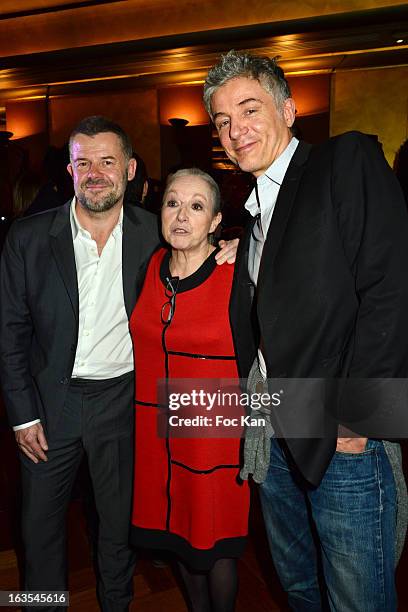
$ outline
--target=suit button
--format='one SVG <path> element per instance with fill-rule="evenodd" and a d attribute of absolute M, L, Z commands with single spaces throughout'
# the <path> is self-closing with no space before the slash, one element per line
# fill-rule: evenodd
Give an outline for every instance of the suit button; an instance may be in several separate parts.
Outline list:
<path fill-rule="evenodd" d="M 63 378 L 59 380 L 60 384 L 67 385 L 69 383 L 69 379 L 67 377 L 63 377 Z"/>

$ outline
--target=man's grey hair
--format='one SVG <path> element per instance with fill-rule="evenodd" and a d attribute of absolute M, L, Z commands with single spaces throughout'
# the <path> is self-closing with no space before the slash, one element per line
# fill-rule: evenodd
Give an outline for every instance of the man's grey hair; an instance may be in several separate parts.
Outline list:
<path fill-rule="evenodd" d="M 207 173 L 196 167 L 181 169 L 171 174 L 167 177 L 164 195 L 170 190 L 172 184 L 177 178 L 189 176 L 197 176 L 204 180 L 209 186 L 212 198 L 213 212 L 213 216 L 217 215 L 221 210 L 221 197 L 218 185 L 214 179 Z"/>
<path fill-rule="evenodd" d="M 222 55 L 218 63 L 209 70 L 204 86 L 204 92 L 203 99 L 206 109 L 212 120 L 214 119 L 211 107 L 211 100 L 214 93 L 223 85 L 230 80 L 239 77 L 244 77 L 258 80 L 265 90 L 272 96 L 279 111 L 282 109 L 284 101 L 291 97 L 291 91 L 282 69 L 277 63 L 276 59 L 263 56 L 252 55 L 248 53 L 231 50 L 226 54 Z"/>

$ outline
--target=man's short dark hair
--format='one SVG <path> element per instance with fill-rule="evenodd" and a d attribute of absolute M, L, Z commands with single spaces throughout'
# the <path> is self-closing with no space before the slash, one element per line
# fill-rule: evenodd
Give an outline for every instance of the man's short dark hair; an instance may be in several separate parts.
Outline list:
<path fill-rule="evenodd" d="M 101 115 L 94 115 L 82 119 L 73 130 L 70 136 L 69 143 L 70 155 L 72 148 L 72 143 L 75 137 L 79 134 L 83 134 L 92 137 L 102 133 L 113 133 L 119 137 L 122 149 L 127 161 L 131 160 L 132 154 L 132 144 L 129 137 L 120 125 Z"/>

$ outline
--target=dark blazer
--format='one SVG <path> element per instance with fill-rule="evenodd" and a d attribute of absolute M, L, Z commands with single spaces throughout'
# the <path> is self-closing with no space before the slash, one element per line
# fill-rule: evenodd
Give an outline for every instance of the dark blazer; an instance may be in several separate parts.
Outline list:
<path fill-rule="evenodd" d="M 350 132 L 313 147 L 303 142 L 299 143 L 282 183 L 263 251 L 255 299 L 251 300 L 247 263 L 251 224 L 247 229 L 239 247 L 230 310 L 231 321 L 240 375 L 246 379 L 262 338 L 269 378 L 334 378 L 338 377 L 371 378 L 406 377 L 408 372 L 408 218 L 400 188 L 377 143 L 363 134 Z M 320 482 L 335 449 L 337 432 L 331 419 L 323 439 L 287 439 L 286 443 L 299 470 L 308 481 L 316 485 Z"/>
<path fill-rule="evenodd" d="M 9 231 L 2 254 L 0 284 L 0 372 L 3 394 L 11 425 L 16 425 L 40 418 L 48 432 L 55 430 L 63 406 L 75 359 L 78 331 L 78 289 L 70 217 L 70 201 L 64 206 L 16 221 Z M 138 275 L 158 243 L 158 221 L 154 215 L 136 207 L 125 207 L 123 222 L 123 287 L 126 310 L 129 318 L 136 301 Z"/>

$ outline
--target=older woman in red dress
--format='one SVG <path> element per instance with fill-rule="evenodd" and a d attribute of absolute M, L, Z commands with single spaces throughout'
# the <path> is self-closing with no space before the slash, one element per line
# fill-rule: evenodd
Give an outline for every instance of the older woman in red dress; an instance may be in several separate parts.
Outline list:
<path fill-rule="evenodd" d="M 161 249 L 154 254 L 149 265 L 141 294 L 130 321 L 134 346 L 136 370 L 136 419 L 134 491 L 132 526 L 132 541 L 135 546 L 168 551 L 176 556 L 189 598 L 191 609 L 197 612 L 233 611 L 237 590 L 236 560 L 243 552 L 247 533 L 249 493 L 247 484 L 239 480 L 240 437 L 185 437 L 159 436 L 158 419 L 163 415 L 162 398 L 158 397 L 158 380 L 238 378 L 228 311 L 233 272 L 233 265 L 217 265 L 215 260 L 216 248 L 212 243 L 211 236 L 221 220 L 220 196 L 217 184 L 209 175 L 197 169 L 179 170 L 168 178 L 162 209 L 162 234 L 171 249 Z"/>

